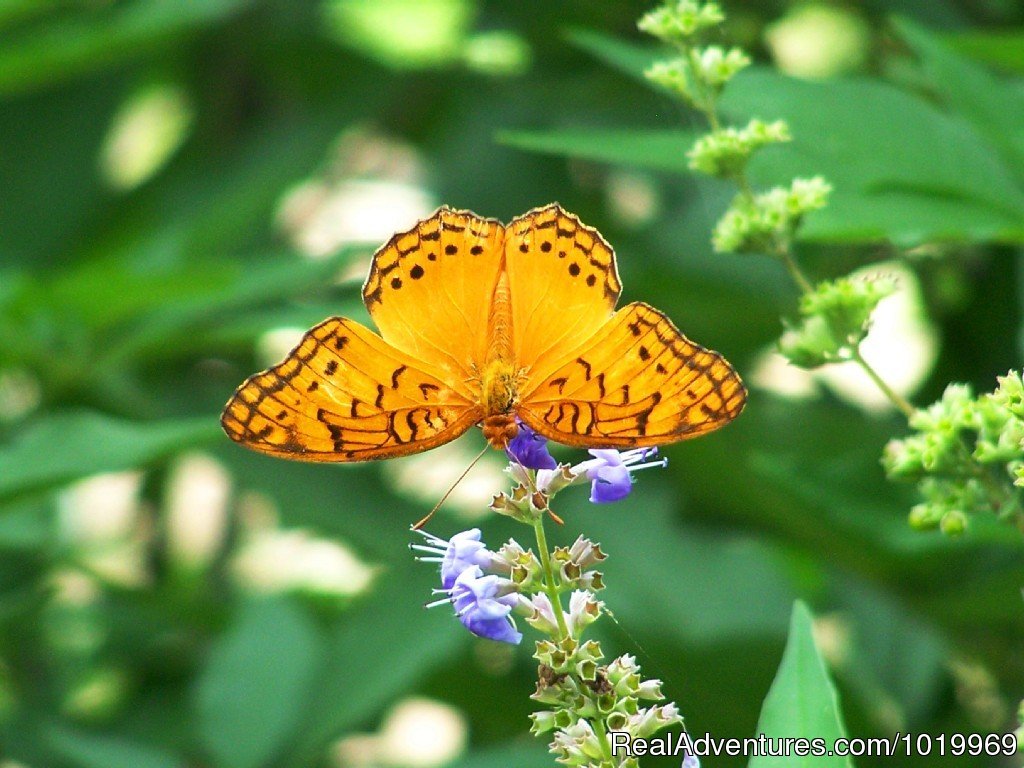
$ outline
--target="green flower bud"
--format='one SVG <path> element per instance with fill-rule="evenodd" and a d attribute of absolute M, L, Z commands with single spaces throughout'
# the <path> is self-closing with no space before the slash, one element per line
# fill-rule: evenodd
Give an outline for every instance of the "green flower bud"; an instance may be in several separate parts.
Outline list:
<path fill-rule="evenodd" d="M 800 323 L 786 323 L 787 330 L 779 342 L 779 350 L 792 363 L 801 367 L 812 368 L 828 363 L 849 360 L 869 331 L 871 314 L 881 300 L 895 291 L 896 285 L 892 279 L 858 280 L 843 278 L 830 282 L 821 282 L 812 292 L 802 296 L 799 307 Z"/>
<path fill-rule="evenodd" d="M 637 696 L 640 689 L 641 677 L 639 673 L 633 673 L 623 677 L 614 685 L 614 689 L 617 694 L 621 696 Z"/>
<path fill-rule="evenodd" d="M 670 2 L 659 8 L 645 14 L 638 22 L 638 29 L 671 44 L 682 42 L 695 35 L 700 31 L 720 24 L 726 18 L 717 3 L 710 2 L 702 3 L 695 0 L 681 0 L 677 2 Z"/>
<path fill-rule="evenodd" d="M 603 659 L 603 652 L 599 643 L 594 640 L 588 640 L 580 646 L 575 656 L 580 659 L 587 659 L 597 661 Z"/>
<path fill-rule="evenodd" d="M 637 665 L 635 657 L 629 654 L 625 654 L 614 659 L 608 664 L 607 671 L 607 675 L 609 682 L 612 686 L 616 686 L 623 680 L 639 673 L 639 666 Z"/>
<path fill-rule="evenodd" d="M 910 511 L 908 518 L 908 522 L 911 527 L 917 530 L 931 530 L 937 527 L 944 513 L 941 509 L 936 509 L 928 504 L 921 503 L 914 506 Z"/>
<path fill-rule="evenodd" d="M 589 539 L 580 535 L 569 549 L 569 558 L 583 569 L 591 565 L 605 560 L 607 556 L 602 552 L 600 544 L 596 544 Z"/>
<path fill-rule="evenodd" d="M 628 726 L 629 718 L 626 714 L 619 712 L 611 712 L 606 719 L 606 723 L 609 731 L 626 731 Z"/>
<path fill-rule="evenodd" d="M 1004 377 L 997 377 L 998 387 L 991 396 L 992 400 L 1006 408 L 1018 419 L 1024 419 L 1024 383 L 1020 372 L 1012 370 Z"/>
<path fill-rule="evenodd" d="M 783 120 L 767 123 L 756 119 L 739 129 L 731 127 L 723 128 L 700 137 L 687 154 L 690 168 L 708 175 L 727 178 L 736 178 L 742 174 L 753 152 L 766 145 L 785 142 L 791 140 L 787 124 Z"/>
<path fill-rule="evenodd" d="M 939 527 L 942 533 L 951 536 L 956 536 L 960 535 L 966 530 L 967 524 L 967 517 L 961 510 L 950 510 L 943 515 L 939 523 Z"/>
<path fill-rule="evenodd" d="M 635 738 L 647 738 L 665 727 L 682 722 L 682 719 L 675 704 L 671 703 L 665 705 L 657 706 L 640 710 L 636 715 L 630 718 L 628 729 Z"/>
<path fill-rule="evenodd" d="M 692 85 L 692 73 L 689 63 L 683 59 L 675 59 L 665 62 L 656 62 L 644 72 L 645 77 L 649 80 L 680 96 L 689 101 L 694 101 L 694 91 Z"/>
<path fill-rule="evenodd" d="M 619 700 L 613 692 L 606 692 L 597 697 L 596 704 L 598 709 L 601 714 L 606 715 L 618 709 Z"/>
<path fill-rule="evenodd" d="M 591 593 L 581 590 L 575 590 L 570 598 L 570 609 L 568 614 L 570 630 L 573 634 L 578 636 L 584 628 L 597 620 L 601 614 L 602 603 L 594 599 Z"/>
<path fill-rule="evenodd" d="M 707 46 L 709 47 L 693 51 L 696 76 L 704 83 L 714 89 L 720 89 L 739 72 L 751 64 L 750 58 L 740 49 L 735 47 L 726 52 L 721 46 Z"/>
<path fill-rule="evenodd" d="M 551 747 L 552 752 L 559 756 L 559 761 L 566 765 L 579 766 L 587 766 L 593 764 L 599 764 L 602 756 L 601 746 L 591 726 L 586 720 L 580 719 L 571 725 L 561 729 L 555 733 Z"/>
<path fill-rule="evenodd" d="M 556 727 L 556 713 L 553 711 L 541 711 L 531 713 L 529 716 L 532 721 L 530 731 L 533 735 L 539 735 L 548 731 Z"/>
<path fill-rule="evenodd" d="M 596 677 L 598 667 L 594 661 L 588 659 L 586 660 L 578 661 L 575 666 L 576 675 L 582 680 L 594 680 Z"/>
<path fill-rule="evenodd" d="M 603 574 L 598 571 L 587 571 L 582 574 L 575 584 L 582 589 L 594 592 L 604 589 Z"/>
<path fill-rule="evenodd" d="M 538 511 L 534 506 L 533 494 L 524 484 L 519 484 L 513 489 L 511 494 L 500 493 L 494 496 L 490 504 L 492 511 L 512 518 L 521 522 L 530 523 L 543 511 Z"/>
<path fill-rule="evenodd" d="M 786 247 L 806 213 L 824 207 L 832 188 L 822 177 L 807 179 L 794 179 L 789 188 L 777 187 L 752 197 L 744 192 L 738 195 L 716 226 L 713 236 L 715 250 L 721 252 L 754 253 L 776 253 Z"/>
<path fill-rule="evenodd" d="M 547 667 L 557 673 L 561 672 L 560 668 L 565 660 L 565 656 L 557 646 L 550 641 L 544 640 L 536 642 L 534 657 L 542 666 Z"/>
<path fill-rule="evenodd" d="M 510 540 L 498 550 L 495 560 L 495 568 L 500 572 L 507 572 L 508 578 L 518 586 L 520 592 L 530 591 L 542 582 L 543 578 L 542 566 L 535 554 L 530 550 L 524 550 L 515 540 Z"/>
<path fill-rule="evenodd" d="M 973 398 L 973 393 L 969 385 L 952 383 L 947 386 L 941 399 L 924 409 L 920 409 L 909 419 L 909 425 L 914 429 L 922 432 L 929 431 L 939 431 L 953 435 L 958 435 L 962 429 L 970 427 L 976 421 L 975 412 L 976 404 Z"/>
<path fill-rule="evenodd" d="M 549 498 L 553 498 L 559 491 L 571 485 L 576 484 L 578 477 L 571 472 L 571 468 L 569 464 L 559 464 L 556 472 L 549 476 L 546 484 L 543 489 Z"/>
<path fill-rule="evenodd" d="M 641 682 L 638 688 L 637 693 L 638 698 L 642 699 L 658 701 L 664 698 L 661 689 L 662 681 L 655 679 L 649 679 Z"/>

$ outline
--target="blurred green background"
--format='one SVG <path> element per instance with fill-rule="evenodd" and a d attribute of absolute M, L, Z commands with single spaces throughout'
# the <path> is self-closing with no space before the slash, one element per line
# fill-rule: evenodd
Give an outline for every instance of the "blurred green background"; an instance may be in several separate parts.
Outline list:
<path fill-rule="evenodd" d="M 667 449 L 669 470 L 643 473 L 631 498 L 612 506 L 589 506 L 582 491 L 560 495 L 558 544 L 586 532 L 609 551 L 604 597 L 619 623 L 601 622 L 607 652 L 635 652 L 700 735 L 751 737 L 785 640 L 792 599 L 806 598 L 816 615 L 816 638 L 834 673 L 851 735 L 1012 731 L 1024 686 L 1021 533 L 985 519 L 956 541 L 907 528 L 913 490 L 885 482 L 878 457 L 905 425 L 846 367 L 810 376 L 781 364 L 771 348 L 797 296 L 781 266 L 766 259 L 712 255 L 708 233 L 733 192 L 687 174 L 684 152 L 703 124 L 637 75 L 658 53 L 634 29 L 647 2 L 492 2 L 468 0 L 0 0 L 0 765 L 4 768 L 258 768 L 262 766 L 551 766 L 543 744 L 526 734 L 536 668 L 529 651 L 473 639 L 442 609 L 422 610 L 436 576 L 410 559 L 408 531 L 482 444 L 478 434 L 414 459 L 354 467 L 296 465 L 247 453 L 219 433 L 219 409 L 244 377 L 280 359 L 304 329 L 336 313 L 367 320 L 357 294 L 373 248 L 443 202 L 505 220 L 555 199 L 601 231 L 618 251 L 625 297 L 662 307 L 689 336 L 726 354 L 752 386 L 747 412 L 723 432 Z M 898 273 L 904 291 L 886 302 L 867 355 L 898 388 L 923 406 L 954 379 L 985 390 L 1020 360 L 1024 197 L 1024 8 L 1011 0 L 889 0 L 843 3 L 727 3 L 726 43 L 746 46 L 759 63 L 731 86 L 722 108 L 732 120 L 787 118 L 796 140 L 759 158 L 752 174 L 760 184 L 821 172 L 836 186 L 832 205 L 806 222 L 799 258 L 820 279 L 861 267 Z M 492 455 L 430 524 L 440 536 L 479 524 L 492 547 L 521 529 L 484 513 L 490 494 L 506 486 Z M 933 758 L 857 761 L 857 765 L 933 765 Z M 1013 760 L 963 759 L 958 765 L 1014 765 Z M 705 765 L 741 766 L 745 758 L 706 759 Z"/>

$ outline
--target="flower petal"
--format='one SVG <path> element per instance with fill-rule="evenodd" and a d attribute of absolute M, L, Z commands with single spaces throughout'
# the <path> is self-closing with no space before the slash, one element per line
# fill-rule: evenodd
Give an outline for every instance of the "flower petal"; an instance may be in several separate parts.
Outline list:
<path fill-rule="evenodd" d="M 506 449 L 506 454 L 514 461 L 526 468 L 538 470 L 551 470 L 557 468 L 557 463 L 548 451 L 546 439 L 535 432 L 525 424 L 517 420 L 519 430 L 515 438 L 511 441 Z"/>

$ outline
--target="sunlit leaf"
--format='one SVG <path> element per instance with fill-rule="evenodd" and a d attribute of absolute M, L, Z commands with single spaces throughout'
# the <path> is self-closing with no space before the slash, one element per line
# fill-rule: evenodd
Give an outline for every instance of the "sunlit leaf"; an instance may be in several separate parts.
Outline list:
<path fill-rule="evenodd" d="M 776 741 L 795 738 L 820 739 L 825 748 L 830 748 L 836 740 L 846 735 L 836 691 L 820 653 L 815 645 L 811 614 L 803 603 L 798 601 L 793 608 L 789 637 L 778 673 L 765 701 L 756 732 Z M 750 768 L 768 768 L 772 766 L 791 766 L 853 768 L 849 757 L 831 756 L 792 755 L 779 757 L 759 755 L 752 758 L 748 764 Z"/>
<path fill-rule="evenodd" d="M 519 149 L 545 154 L 568 156 L 620 165 L 683 173 L 690 173 L 686 154 L 699 134 L 695 131 L 653 130 L 579 130 L 545 131 L 500 131 L 496 137 L 497 141 Z"/>
<path fill-rule="evenodd" d="M 1010 81 L 1003 82 L 977 64 L 956 54 L 934 35 L 908 19 L 900 18 L 893 21 L 899 35 L 910 44 L 919 57 L 932 85 L 942 96 L 949 106 L 964 116 L 980 134 L 988 138 L 1014 168 L 1019 181 L 1024 181 L 1024 102 L 1024 94 L 1016 84 Z"/>

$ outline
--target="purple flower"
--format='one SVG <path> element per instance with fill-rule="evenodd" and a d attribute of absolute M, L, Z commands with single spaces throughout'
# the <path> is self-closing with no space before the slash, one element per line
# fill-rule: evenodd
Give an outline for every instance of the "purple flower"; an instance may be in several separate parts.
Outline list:
<path fill-rule="evenodd" d="M 516 629 L 510 613 L 518 601 L 518 593 L 511 591 L 502 594 L 512 583 L 495 575 L 484 575 L 478 566 L 462 571 L 450 592 L 450 598 L 460 621 L 469 631 L 478 636 L 517 645 L 523 637 Z"/>
<path fill-rule="evenodd" d="M 429 553 L 416 559 L 423 561 L 440 563 L 442 588 L 432 591 L 445 596 L 429 604 L 428 608 L 448 603 L 453 606 L 460 621 L 473 634 L 502 642 L 518 644 L 522 638 L 509 614 L 520 598 L 512 582 L 496 575 L 484 575 L 482 568 L 495 566 L 498 556 L 489 551 L 480 540 L 480 529 L 471 529 L 457 534 L 447 541 L 420 530 L 427 541 L 426 545 L 410 544 L 411 549 Z"/>
<path fill-rule="evenodd" d="M 459 575 L 469 568 L 476 566 L 485 567 L 492 564 L 494 556 L 480 540 L 481 531 L 475 528 L 455 534 L 447 541 L 421 530 L 419 531 L 427 541 L 426 545 L 410 544 L 411 549 L 429 553 L 429 556 L 416 557 L 423 562 L 440 562 L 441 583 L 444 590 L 450 590 L 454 585 Z"/>
<path fill-rule="evenodd" d="M 535 432 L 523 422 L 517 420 L 519 430 L 506 449 L 506 453 L 509 458 L 527 468 L 537 470 L 546 469 L 550 470 L 557 468 L 557 463 L 548 451 L 546 439 Z"/>
<path fill-rule="evenodd" d="M 652 461 L 645 461 L 650 457 L 657 455 L 657 448 L 642 448 L 623 452 L 613 449 L 593 449 L 588 452 L 595 458 L 574 466 L 571 471 L 577 475 L 585 474 L 592 481 L 590 501 L 594 503 L 610 503 L 626 497 L 631 491 L 633 481 L 631 473 L 638 470 L 655 466 L 667 466 L 667 459 Z"/>

